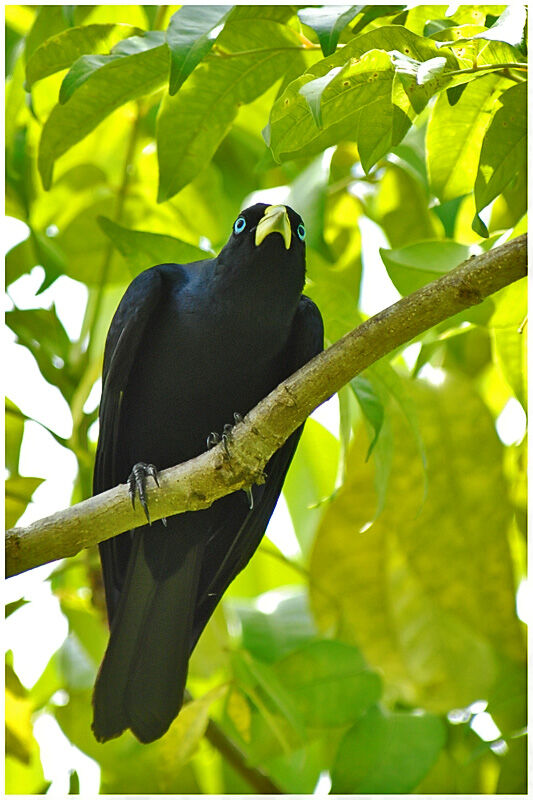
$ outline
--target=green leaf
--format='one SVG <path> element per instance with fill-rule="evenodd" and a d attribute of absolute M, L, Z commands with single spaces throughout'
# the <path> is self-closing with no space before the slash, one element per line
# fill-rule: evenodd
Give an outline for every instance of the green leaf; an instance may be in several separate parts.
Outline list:
<path fill-rule="evenodd" d="M 308 418 L 295 455 L 284 482 L 283 491 L 302 553 L 307 556 L 313 541 L 314 534 L 325 508 L 323 501 L 330 497 L 334 490 L 338 467 L 339 453 L 339 440 L 325 428 L 313 419 Z"/>
<path fill-rule="evenodd" d="M 382 671 L 386 686 L 408 702 L 439 713 L 464 707 L 479 697 L 486 697 L 497 677 L 497 667 L 501 653 L 519 664 L 524 658 L 524 646 L 515 608 L 515 591 L 509 542 L 504 534 L 513 518 L 502 468 L 502 446 L 496 434 L 492 417 L 469 382 L 449 379 L 437 388 L 418 381 L 411 384 L 421 433 L 427 452 L 428 494 L 422 506 L 423 474 L 412 433 L 392 407 L 387 411 L 394 429 L 394 455 L 384 510 L 371 527 L 360 532 L 374 516 L 375 502 L 373 462 L 364 462 L 365 451 L 356 441 L 350 452 L 345 482 L 329 505 L 317 533 L 310 565 L 311 600 L 319 628 L 334 632 L 338 639 L 359 645 L 369 665 Z"/>
<path fill-rule="evenodd" d="M 242 646 L 255 658 L 268 663 L 273 663 L 316 636 L 317 632 L 310 611 L 307 593 L 301 590 L 295 590 L 292 594 L 283 598 L 271 613 L 260 612 L 250 604 L 237 601 L 231 602 L 231 609 L 237 616 L 242 627 Z"/>
<path fill-rule="evenodd" d="M 306 644 L 274 665 L 273 670 L 285 688 L 290 692 L 292 701 L 308 726 L 329 728 L 349 724 L 358 718 L 378 700 L 381 694 L 381 682 L 379 676 L 368 668 L 359 650 L 355 647 L 334 641 L 319 641 Z"/>
<path fill-rule="evenodd" d="M 421 177 L 405 163 L 401 165 L 388 163 L 379 183 L 378 193 L 372 208 L 372 218 L 381 225 L 392 248 L 402 247 L 413 242 L 441 237 L 444 233 L 443 227 L 434 209 L 428 209 L 427 189 Z M 452 230 L 450 236 L 454 235 Z"/>
<path fill-rule="evenodd" d="M 474 230 L 485 237 L 489 235 L 479 216 L 480 211 L 496 198 L 518 174 L 526 173 L 527 165 L 527 83 L 520 83 L 509 88 L 499 98 L 500 108 L 496 111 L 483 141 L 474 191 L 477 212 L 473 225 Z"/>
<path fill-rule="evenodd" d="M 510 81 L 495 74 L 490 74 L 479 78 L 465 86 L 462 94 L 452 107 L 445 94 L 440 94 L 432 108 L 427 130 L 426 151 L 428 173 L 431 190 L 443 203 L 473 190 L 484 135 L 491 121 L 491 115 L 496 105 L 500 93 L 510 85 Z"/>
<path fill-rule="evenodd" d="M 489 324 L 493 349 L 494 359 L 523 408 L 527 409 L 527 334 L 523 328 L 524 321 L 527 317 L 527 280 L 523 279 L 512 284 L 504 289 L 495 296 L 496 309 L 490 319 Z"/>
<path fill-rule="evenodd" d="M 158 200 L 163 201 L 177 193 L 197 176 L 213 156 L 218 146 L 229 130 L 240 105 L 250 103 L 268 89 L 288 68 L 301 49 L 301 42 L 296 32 L 284 24 L 293 12 L 289 6 L 238 6 L 231 14 L 217 42 L 217 54 L 212 54 L 196 68 L 174 97 L 165 96 L 159 113 L 157 125 L 158 160 L 160 173 Z"/>
<path fill-rule="evenodd" d="M 38 164 L 44 188 L 50 189 L 54 164 L 57 159 L 88 134 L 115 109 L 128 101 L 153 92 L 164 84 L 168 74 L 169 52 L 165 43 L 157 45 L 159 39 L 151 33 L 143 37 L 133 37 L 127 41 L 133 52 L 119 51 L 116 47 L 112 56 L 95 56 L 98 64 L 102 64 L 102 59 L 107 58 L 106 62 L 85 76 L 85 80 L 66 103 L 54 107 L 43 128 L 39 147 Z M 63 82 L 69 87 L 69 73 Z"/>
<path fill-rule="evenodd" d="M 308 104 L 317 128 L 322 128 L 322 109 L 321 105 L 322 95 L 327 86 L 332 82 L 334 78 L 346 68 L 347 64 L 342 67 L 335 67 L 322 77 L 315 79 L 305 84 L 299 89 L 299 93 L 305 98 Z"/>
<path fill-rule="evenodd" d="M 114 47 L 109 55 L 84 55 L 77 59 L 65 77 L 60 88 L 59 99 L 60 104 L 64 104 L 70 99 L 74 92 L 99 70 L 114 61 L 162 47 L 164 43 L 164 34 L 159 31 L 152 31 L 139 36 L 132 36 L 121 41 Z"/>
<path fill-rule="evenodd" d="M 101 228 L 121 253 L 125 259 L 132 275 L 136 275 L 141 271 L 155 265 L 165 263 L 186 263 L 212 257 L 213 255 L 193 245 L 171 236 L 128 229 L 115 223 L 108 218 L 99 216 L 97 221 Z"/>
<path fill-rule="evenodd" d="M 13 613 L 25 605 L 30 602 L 21 597 L 19 600 L 8 603 L 5 606 L 5 618 L 9 617 Z M 16 681 L 17 680 L 20 685 L 16 693 L 19 694 L 22 687 L 17 677 Z M 25 689 L 23 693 L 27 693 Z M 15 673 L 12 674 L 16 677 Z"/>
<path fill-rule="evenodd" d="M 21 310 L 16 308 L 6 313 L 6 322 L 16 334 L 18 342 L 28 348 L 34 357 L 43 376 L 49 383 L 58 387 L 68 402 L 76 388 L 79 377 L 70 365 L 70 352 L 71 344 L 67 334 L 53 306 L 49 309 L 35 309 Z"/>
<path fill-rule="evenodd" d="M 5 485 L 5 522 L 6 528 L 10 528 L 14 526 L 26 509 L 31 500 L 34 491 L 40 486 L 44 479 L 35 477 L 23 477 L 19 475 L 15 475 L 8 478 Z"/>
<path fill-rule="evenodd" d="M 107 53 L 116 42 L 140 32 L 137 28 L 123 24 L 91 24 L 69 29 L 49 38 L 36 49 L 28 60 L 26 67 L 26 87 L 28 91 L 35 82 L 68 67 L 84 54 Z"/>
<path fill-rule="evenodd" d="M 275 158 L 279 161 L 316 154 L 329 146 L 345 139 L 356 140 L 363 166 L 367 172 L 392 146 L 393 105 L 391 100 L 394 71 L 388 54 L 373 49 L 354 62 L 344 61 L 340 69 L 336 66 L 320 78 L 314 78 L 309 73 L 292 82 L 273 106 L 270 121 L 270 144 Z M 320 130 L 314 121 L 318 115 L 322 124 Z M 305 86 L 312 82 L 313 86 L 306 91 Z"/>
<path fill-rule="evenodd" d="M 411 792 L 434 764 L 446 740 L 446 729 L 440 718 L 427 714 L 386 714 L 376 707 L 369 710 L 366 716 L 350 729 L 341 742 L 335 762 L 331 771 L 332 779 L 331 793 L 348 794 L 374 794 L 385 793 L 400 794 Z"/>
<path fill-rule="evenodd" d="M 300 21 L 314 30 L 318 37 L 324 58 L 331 55 L 336 49 L 341 31 L 365 8 L 364 4 L 359 6 L 333 6 L 311 7 L 299 9 L 297 13 Z"/>
<path fill-rule="evenodd" d="M 364 415 L 374 431 L 366 457 L 367 461 L 370 456 L 378 439 L 383 424 L 384 416 L 384 410 L 383 405 L 379 397 L 375 392 L 371 383 L 364 375 L 359 375 L 350 381 L 350 385 L 356 397 Z"/>
<path fill-rule="evenodd" d="M 331 56 L 316 63 L 303 75 L 291 83 L 273 106 L 270 121 L 270 144 L 275 158 L 279 161 L 316 154 L 329 146 L 345 139 L 357 142 L 363 165 L 366 171 L 394 145 L 399 143 L 408 129 L 413 116 L 421 110 L 435 91 L 450 80 L 444 74 L 422 86 L 416 84 L 416 69 L 411 76 L 396 74 L 389 53 L 396 51 L 418 63 L 443 56 L 436 44 L 399 26 L 384 26 L 353 39 Z M 322 78 L 335 68 L 347 66 L 342 75 L 336 74 L 324 89 L 321 96 L 322 129 L 317 129 L 311 110 L 301 91 L 302 87 L 318 78 Z M 450 71 L 458 68 L 458 62 L 454 55 L 445 53 L 446 63 Z M 318 95 L 313 101 L 317 116 Z"/>
<path fill-rule="evenodd" d="M 171 54 L 171 64 L 169 90 L 169 95 L 174 95 L 194 69 L 211 49 L 223 27 L 233 6 L 183 6 L 172 16 L 167 29 L 166 38 Z"/>
<path fill-rule="evenodd" d="M 494 25 L 488 30 L 484 32 L 476 34 L 473 38 L 477 38 L 488 39 L 507 43 L 513 46 L 519 46 L 522 42 L 527 18 L 525 5 L 518 2 L 509 4 Z"/>
<path fill-rule="evenodd" d="M 466 245 L 462 245 L 450 240 L 435 240 L 421 242 L 396 249 L 390 249 L 380 248 L 380 254 L 391 280 L 399 292 L 405 296 L 418 289 L 440 276 L 445 274 L 469 258 L 472 253 L 472 249 Z"/>
<path fill-rule="evenodd" d="M 442 74 L 447 65 L 446 59 L 442 57 L 436 57 L 423 62 L 419 65 L 416 75 L 417 84 L 422 85 L 431 81 Z"/>
<path fill-rule="evenodd" d="M 6 397 L 5 400 L 5 465 L 12 476 L 18 474 L 18 469 L 20 449 L 22 442 L 26 417 L 16 405 L 11 400 Z"/>

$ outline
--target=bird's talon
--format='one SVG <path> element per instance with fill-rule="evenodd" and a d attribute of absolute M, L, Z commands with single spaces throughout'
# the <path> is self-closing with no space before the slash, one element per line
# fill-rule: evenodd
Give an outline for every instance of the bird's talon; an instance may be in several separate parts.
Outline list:
<path fill-rule="evenodd" d="M 208 436 L 206 442 L 207 440 L 207 449 L 209 450 L 216 446 L 220 441 L 221 439 L 220 435 L 216 432 L 211 432 Z"/>
<path fill-rule="evenodd" d="M 254 506 L 254 501 L 253 496 L 252 487 L 247 487 L 243 490 L 246 494 L 249 506 L 249 509 L 252 510 Z"/>
<path fill-rule="evenodd" d="M 137 494 L 147 520 L 151 526 L 151 521 L 146 498 L 146 481 L 148 476 L 151 476 L 158 487 L 159 485 L 157 470 L 153 464 L 148 464 L 140 462 L 133 466 L 132 470 L 128 478 L 128 489 L 132 504 L 133 509 L 135 509 L 135 502 Z"/>

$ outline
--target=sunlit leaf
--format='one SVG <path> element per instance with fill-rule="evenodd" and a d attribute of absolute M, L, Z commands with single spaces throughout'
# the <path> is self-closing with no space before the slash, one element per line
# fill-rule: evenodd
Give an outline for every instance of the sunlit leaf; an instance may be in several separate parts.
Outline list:
<path fill-rule="evenodd" d="M 439 276 L 445 274 L 468 258 L 471 253 L 470 247 L 448 240 L 438 240 L 415 243 L 402 248 L 391 250 L 381 248 L 380 253 L 390 278 L 399 292 L 403 295 L 407 295 L 425 285 Z"/>
<path fill-rule="evenodd" d="M 499 98 L 500 108 L 496 111 L 483 141 L 474 191 L 477 211 L 473 226 L 480 235 L 488 236 L 488 232 L 478 213 L 489 204 L 518 174 L 525 173 L 527 166 L 526 126 L 527 116 L 527 84 L 521 83 L 508 88 Z"/>
<path fill-rule="evenodd" d="M 171 62 L 169 94 L 174 95 L 193 70 L 212 48 L 227 19 L 232 6 L 182 6 L 172 17 L 167 28 L 166 38 L 171 54 Z"/>
<path fill-rule="evenodd" d="M 277 160 L 311 155 L 344 139 L 357 141 L 363 165 L 366 171 L 395 144 L 399 143 L 409 127 L 409 116 L 414 109 L 421 111 L 437 87 L 437 78 L 421 87 L 416 84 L 416 68 L 412 75 L 404 76 L 408 82 L 404 85 L 395 80 L 397 76 L 389 53 L 395 51 L 416 64 L 443 55 L 434 43 L 399 26 L 385 26 L 368 33 L 357 36 L 336 52 L 311 67 L 306 74 L 291 83 L 273 106 L 270 120 L 269 143 Z M 313 92 L 312 99 L 315 115 L 318 119 L 318 101 L 320 96 L 322 128 L 318 129 L 308 103 L 302 95 L 302 87 L 326 75 L 339 67 L 346 68 L 340 73 L 333 74 L 324 87 L 317 85 L 323 92 Z M 448 69 L 457 68 L 457 61 L 453 54 L 445 54 Z"/>
<path fill-rule="evenodd" d="M 524 36 L 524 29 L 526 22 L 526 7 L 522 3 L 519 2 L 508 5 L 493 26 L 485 31 L 476 34 L 471 38 L 478 39 L 487 39 L 507 43 L 513 46 L 517 46 L 521 44 Z"/>
<path fill-rule="evenodd" d="M 24 477 L 19 475 L 15 475 L 8 478 L 5 484 L 5 522 L 6 528 L 10 528 L 14 526 L 25 510 L 30 501 L 35 490 L 40 486 L 44 479 L 35 477 Z"/>
<path fill-rule="evenodd" d="M 38 163 L 44 189 L 50 188 L 55 161 L 73 145 L 80 141 L 114 110 L 126 102 L 152 92 L 164 84 L 168 74 L 169 54 L 166 44 L 158 44 L 152 33 L 143 38 L 131 37 L 148 46 L 142 49 L 140 44 L 136 51 L 124 53 L 120 58 L 116 47 L 114 56 L 93 56 L 98 61 L 93 70 L 83 74 L 84 81 L 64 105 L 56 105 L 43 127 L 39 149 Z M 80 79 L 75 63 L 75 79 L 73 83 L 77 86 Z M 103 63 L 104 57 L 112 60 Z"/>
<path fill-rule="evenodd" d="M 317 34 L 324 58 L 335 52 L 341 31 L 366 7 L 362 6 L 328 6 L 303 8 L 298 11 L 298 16 L 301 22 L 313 29 Z"/>
<path fill-rule="evenodd" d="M 444 234 L 442 223 L 435 213 L 428 209 L 427 192 L 422 180 L 406 165 L 388 164 L 384 173 L 379 182 L 378 192 L 372 211 L 372 217 L 383 227 L 391 247 L 398 248 L 416 241 L 438 238 Z"/>
<path fill-rule="evenodd" d="M 284 483 L 283 491 L 294 525 L 298 541 L 304 555 L 308 553 L 312 543 L 314 533 L 324 510 L 323 502 L 331 495 L 334 489 L 338 466 L 339 450 L 339 442 L 331 433 L 313 419 L 309 419 L 306 423 L 302 437 Z M 319 461 L 314 457 L 317 452 L 322 453 Z"/>
<path fill-rule="evenodd" d="M 290 6 L 237 6 L 216 43 L 220 51 L 212 55 L 197 67 L 176 95 L 164 98 L 158 118 L 157 135 L 160 178 L 158 199 L 162 201 L 174 195 L 190 182 L 206 166 L 229 129 L 241 103 L 249 103 L 269 88 L 290 65 L 293 54 L 292 49 L 301 47 L 300 40 L 295 31 L 284 24 L 291 12 Z"/>
<path fill-rule="evenodd" d="M 359 532 L 373 517 L 375 505 L 372 461 L 364 463 L 365 448 L 352 448 L 345 483 L 327 509 L 317 535 L 311 562 L 311 596 L 320 626 L 345 641 L 358 643 L 370 665 L 380 664 L 387 684 L 395 686 L 409 701 L 439 712 L 464 705 L 486 695 L 497 675 L 497 653 L 502 652 L 519 661 L 523 656 L 523 645 L 514 606 L 514 585 L 509 548 L 504 534 L 512 518 L 501 466 L 502 448 L 494 429 L 492 417 L 466 382 L 448 381 L 437 389 L 418 383 L 412 386 L 422 438 L 427 452 L 428 486 L 425 501 L 422 470 L 413 437 L 389 409 L 394 425 L 394 457 L 384 510 L 368 530 Z"/>
<path fill-rule="evenodd" d="M 11 475 L 16 475 L 18 471 L 20 448 L 21 447 L 26 417 L 16 405 L 6 397 L 5 400 L 5 465 Z"/>
<path fill-rule="evenodd" d="M 26 83 L 28 91 L 34 83 L 56 72 L 67 68 L 83 55 L 88 54 L 107 53 L 116 42 L 141 31 L 128 25 L 96 24 L 72 28 L 57 34 L 48 39 L 36 49 L 28 61 L 26 67 Z"/>
<path fill-rule="evenodd" d="M 476 176 L 483 139 L 488 127 L 500 93 L 511 85 L 510 81 L 494 73 L 479 78 L 466 86 L 460 98 L 454 105 L 450 105 L 445 94 L 439 95 L 432 109 L 427 131 L 427 164 L 431 190 L 443 202 L 472 191 Z"/>
<path fill-rule="evenodd" d="M 377 441 L 383 424 L 384 414 L 384 409 L 380 399 L 374 390 L 370 381 L 364 375 L 360 375 L 350 381 L 350 385 L 357 399 L 365 417 L 370 424 L 373 430 L 373 436 L 367 454 L 368 460 Z"/>

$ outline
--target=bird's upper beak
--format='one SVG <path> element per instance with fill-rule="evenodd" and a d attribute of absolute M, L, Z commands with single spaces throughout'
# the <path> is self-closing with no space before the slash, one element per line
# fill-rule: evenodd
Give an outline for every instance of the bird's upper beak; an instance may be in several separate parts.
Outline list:
<path fill-rule="evenodd" d="M 267 207 L 264 212 L 264 215 L 259 222 L 256 229 L 255 240 L 255 245 L 259 246 L 268 235 L 275 232 L 281 234 L 285 244 L 285 248 L 289 250 L 291 243 L 291 228 L 289 219 L 285 205 L 273 205 Z"/>

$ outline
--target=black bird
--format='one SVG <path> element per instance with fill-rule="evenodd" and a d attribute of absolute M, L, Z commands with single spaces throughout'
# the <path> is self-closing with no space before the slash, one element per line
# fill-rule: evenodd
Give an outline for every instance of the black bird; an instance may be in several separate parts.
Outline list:
<path fill-rule="evenodd" d="M 94 475 L 94 494 L 129 480 L 133 498 L 143 496 L 145 481 L 160 470 L 192 458 L 206 450 L 206 438 L 232 421 L 236 412 L 244 415 L 284 379 L 323 349 L 323 329 L 320 311 L 302 292 L 305 278 L 305 228 L 301 217 L 288 206 L 257 204 L 243 211 L 235 221 L 230 239 L 217 257 L 184 265 L 164 264 L 147 269 L 134 279 L 121 300 L 110 327 L 105 347 L 99 436 Z M 273 456 L 266 467 L 266 483 L 253 487 L 253 503 L 240 491 L 220 499 L 208 509 L 176 515 L 124 533 L 99 544 L 111 637 L 95 684 L 93 732 L 100 742 L 118 736 L 128 727 L 142 743 L 162 737 L 181 708 L 190 653 L 226 588 L 247 563 L 259 544 L 277 500 L 300 435 L 300 427 Z"/>

